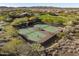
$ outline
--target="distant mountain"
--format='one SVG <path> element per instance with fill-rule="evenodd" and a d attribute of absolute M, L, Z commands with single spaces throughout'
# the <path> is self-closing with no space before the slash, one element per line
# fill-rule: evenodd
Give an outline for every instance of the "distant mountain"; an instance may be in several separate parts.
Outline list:
<path fill-rule="evenodd" d="M 61 7 L 57 7 L 51 6 L 37 6 L 25 7 L 27 6 L 21 7 L 10 7 L 4 6 L 0 6 L 0 9 L 9 8 L 35 8 L 42 9 L 40 8 L 44 9 L 48 9 L 55 8 L 53 9 L 57 8 L 55 9 L 61 9 Z M 64 8 L 67 9 L 79 9 L 79 8 L 73 8 L 75 7 L 71 8 Z M 62 9 L 63 9 L 63 8 L 62 7 Z"/>

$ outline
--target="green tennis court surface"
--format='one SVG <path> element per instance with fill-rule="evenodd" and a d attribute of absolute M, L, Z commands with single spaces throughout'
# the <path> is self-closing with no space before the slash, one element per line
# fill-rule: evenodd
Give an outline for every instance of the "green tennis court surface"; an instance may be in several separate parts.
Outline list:
<path fill-rule="evenodd" d="M 49 39 L 50 37 L 55 36 L 53 35 L 59 32 L 59 29 L 57 27 L 49 26 L 51 25 L 41 24 L 36 24 L 38 25 L 34 25 L 34 27 L 24 28 L 26 29 L 21 29 L 20 28 L 19 33 L 27 39 L 35 42 L 39 42 L 40 43 L 45 41 Z"/>

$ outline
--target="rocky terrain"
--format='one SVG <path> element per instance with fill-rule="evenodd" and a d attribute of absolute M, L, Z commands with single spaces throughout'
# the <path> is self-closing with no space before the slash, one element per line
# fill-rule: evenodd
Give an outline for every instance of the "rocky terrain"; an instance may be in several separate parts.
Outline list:
<path fill-rule="evenodd" d="M 44 8 L 42 9 L 43 8 L 38 9 L 40 8 L 31 8 L 31 10 L 29 10 L 26 8 L 20 9 L 22 8 L 18 8 L 8 9 L 7 7 L 7 11 L 3 8 L 5 10 L 0 12 L 0 55 L 3 56 L 13 56 L 11 55 L 16 56 L 16 55 L 20 56 L 24 55 L 25 56 L 79 56 L 79 13 L 78 9 L 63 9 L 59 8 L 59 9 L 48 8 L 44 10 Z M 20 35 L 18 31 L 19 29 L 31 27 L 38 22 L 40 22 L 40 21 L 46 24 L 57 27 L 57 28 L 61 29 L 61 32 L 55 35 L 52 39 L 53 40 L 49 40 L 47 43 L 43 44 L 29 42 L 29 41 Z M 53 11 L 53 12 L 50 11 L 54 10 Z"/>
<path fill-rule="evenodd" d="M 50 48 L 45 51 L 47 51 L 47 55 L 60 56 L 78 56 L 79 54 L 79 22 L 76 22 L 78 23 L 73 26 L 68 26 L 64 27 L 63 31 L 65 34 L 66 35 L 62 36 L 62 38 L 54 43 L 53 45 L 49 47 Z"/>

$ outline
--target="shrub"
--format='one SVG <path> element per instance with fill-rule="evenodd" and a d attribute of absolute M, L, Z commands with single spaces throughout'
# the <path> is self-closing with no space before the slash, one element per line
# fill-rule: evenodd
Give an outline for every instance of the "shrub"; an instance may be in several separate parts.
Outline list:
<path fill-rule="evenodd" d="M 29 55 L 31 52 L 31 47 L 27 44 L 22 44 L 18 46 L 17 47 L 17 51 L 18 55 L 20 55 L 23 56 L 21 55 L 25 56 L 29 56 Z"/>
<path fill-rule="evenodd" d="M 62 32 L 56 35 L 60 38 L 67 36 L 66 35 L 68 34 L 64 32 Z"/>
<path fill-rule="evenodd" d="M 28 19 L 30 20 L 34 20 L 38 18 L 34 16 L 33 16 Z"/>
<path fill-rule="evenodd" d="M 23 41 L 17 38 L 12 38 L 12 40 L 7 43 L 5 43 L 7 44 L 2 47 L 2 52 L 5 53 L 16 54 L 14 55 L 19 54 L 17 52 L 17 48 L 18 46 L 23 44 Z"/>
<path fill-rule="evenodd" d="M 31 45 L 31 53 L 29 54 L 34 55 L 36 56 L 37 54 L 38 56 L 41 55 L 45 55 L 44 50 L 45 48 L 40 44 L 35 43 Z"/>
<path fill-rule="evenodd" d="M 7 17 L 8 16 L 0 16 L 0 21 L 5 21 Z"/>
<path fill-rule="evenodd" d="M 41 15 L 39 18 L 44 22 L 48 22 L 49 23 L 53 22 L 52 17 L 51 15 L 47 14 L 45 15 Z"/>
<path fill-rule="evenodd" d="M 19 10 L 15 10 L 17 11 L 9 12 L 8 15 L 10 18 L 14 18 L 18 16 L 20 16 L 18 15 L 22 12 Z"/>
<path fill-rule="evenodd" d="M 31 44 L 26 43 L 18 38 L 11 38 L 11 41 L 7 42 L 6 45 L 3 46 L 1 50 L 1 54 L 2 53 L 6 54 L 5 53 L 16 55 L 20 55 L 23 56 L 21 55 L 26 56 L 34 56 L 39 55 L 37 56 L 41 55 L 45 55 L 44 51 L 44 47 L 40 44 L 35 44 L 37 43 Z"/>
<path fill-rule="evenodd" d="M 26 23 L 28 20 L 28 18 L 26 17 L 22 18 L 17 18 L 10 24 L 15 26 L 20 25 Z"/>
<path fill-rule="evenodd" d="M 18 34 L 16 29 L 12 26 L 8 25 L 9 26 L 5 26 L 4 31 L 5 29 L 5 34 L 9 36 L 17 36 Z"/>
<path fill-rule="evenodd" d="M 47 14 L 46 15 L 42 15 L 39 17 L 43 22 L 50 23 L 58 23 L 63 24 L 66 20 L 67 19 L 61 16 L 54 16 Z"/>
<path fill-rule="evenodd" d="M 10 18 L 11 16 L 15 16 L 17 14 L 14 12 L 9 12 L 8 16 L 9 14 Z"/>
<path fill-rule="evenodd" d="M 35 51 L 40 51 L 44 50 L 44 48 L 41 44 L 35 43 L 31 45 L 32 50 Z"/>

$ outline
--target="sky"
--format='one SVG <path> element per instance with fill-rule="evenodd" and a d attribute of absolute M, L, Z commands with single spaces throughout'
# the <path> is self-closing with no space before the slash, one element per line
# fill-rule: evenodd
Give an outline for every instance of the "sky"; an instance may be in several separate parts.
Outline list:
<path fill-rule="evenodd" d="M 56 7 L 60 7 L 64 8 L 65 7 L 69 7 L 74 8 L 72 7 L 77 8 L 79 8 L 79 3 L 0 3 L 0 7 L 1 6 L 14 7 L 26 7 L 39 6 L 49 6 Z"/>

